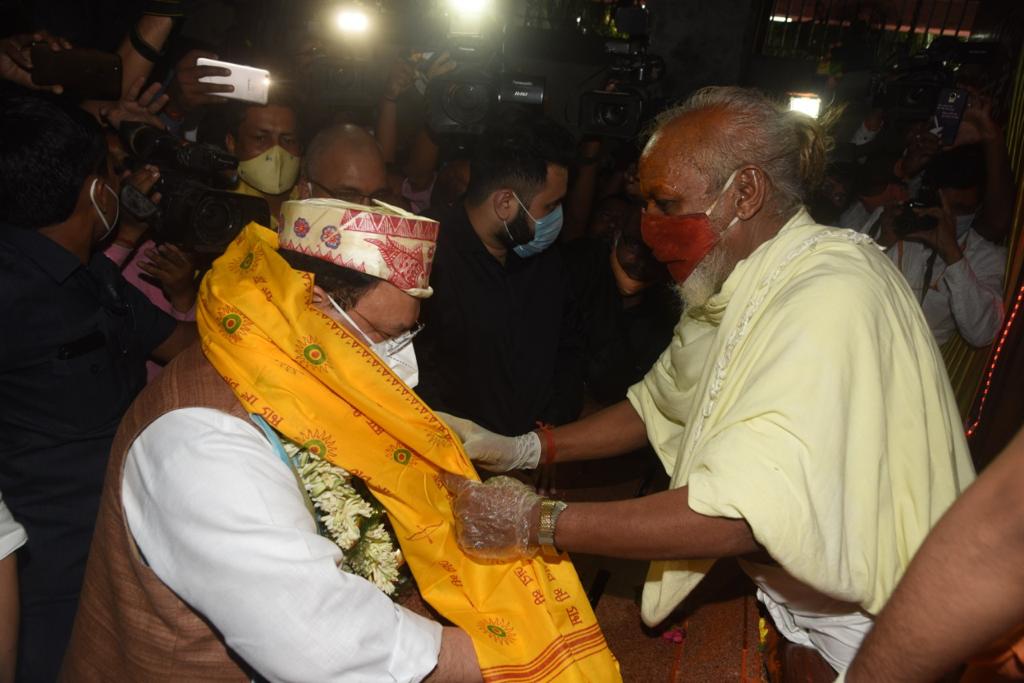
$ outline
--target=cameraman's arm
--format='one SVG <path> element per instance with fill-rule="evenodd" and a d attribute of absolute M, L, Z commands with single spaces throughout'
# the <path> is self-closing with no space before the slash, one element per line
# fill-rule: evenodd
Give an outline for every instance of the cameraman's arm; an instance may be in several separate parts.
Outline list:
<path fill-rule="evenodd" d="M 1014 203 L 1014 184 L 1005 140 L 1001 130 L 991 117 L 991 103 L 985 100 L 965 114 L 965 118 L 976 126 L 979 132 L 985 155 L 986 173 L 983 201 L 976 220 L 977 230 L 989 240 L 995 243 L 1001 243 L 1010 230 Z"/>
<path fill-rule="evenodd" d="M 439 162 L 440 149 L 431 137 L 425 125 L 423 126 L 414 139 L 404 171 L 410 187 L 414 192 L 421 192 L 431 188 L 435 180 Z"/>
<path fill-rule="evenodd" d="M 1001 326 L 1003 314 L 1002 301 L 1002 282 L 1005 265 L 1005 251 L 990 244 L 978 245 L 969 260 L 956 236 L 955 221 L 951 212 L 944 192 L 940 191 L 943 209 L 930 209 L 923 212 L 938 218 L 939 224 L 935 229 L 928 231 L 929 235 L 925 242 L 930 243 L 946 265 L 942 278 L 949 290 L 951 311 L 958 330 L 963 338 L 972 346 L 981 347 L 991 343 Z"/>
<path fill-rule="evenodd" d="M 153 359 L 161 363 L 166 363 L 173 359 L 176 355 L 190 346 L 198 340 L 197 326 L 195 322 L 178 321 L 170 336 L 166 338 L 164 342 L 154 349 L 151 355 Z"/>
<path fill-rule="evenodd" d="M 597 180 L 599 156 L 601 152 L 601 141 L 598 137 L 582 140 L 579 147 L 579 156 L 575 180 L 565 200 L 565 222 L 561 235 L 562 243 L 584 236 L 593 206 Z"/>
<path fill-rule="evenodd" d="M 126 92 L 139 77 L 148 78 L 154 64 L 150 58 L 153 54 L 143 55 L 137 49 L 130 36 L 126 36 L 118 50 L 122 60 L 122 87 Z M 170 16 L 160 16 L 147 13 L 138 20 L 134 27 L 138 39 L 152 49 L 153 53 L 160 53 L 172 30 L 174 19 Z"/>
<path fill-rule="evenodd" d="M 1002 285 L 1006 254 L 1004 249 L 990 245 L 990 249 L 975 252 L 970 259 L 965 257 L 947 267 L 943 279 L 950 290 L 950 306 L 960 335 L 972 346 L 982 347 L 991 343 L 998 333 L 1003 320 Z"/>
<path fill-rule="evenodd" d="M 375 132 L 376 139 L 381 148 L 385 161 L 389 164 L 394 163 L 397 146 L 397 100 L 412 84 L 415 78 L 415 67 L 404 60 L 399 59 L 394 63 L 387 79 L 381 99 L 378 106 L 378 115 Z"/>

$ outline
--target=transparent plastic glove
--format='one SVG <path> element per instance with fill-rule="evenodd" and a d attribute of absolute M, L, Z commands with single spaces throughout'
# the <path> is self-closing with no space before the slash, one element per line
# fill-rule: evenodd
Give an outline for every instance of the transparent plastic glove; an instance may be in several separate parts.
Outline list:
<path fill-rule="evenodd" d="M 441 412 L 435 413 L 458 435 L 470 459 L 482 468 L 492 472 L 505 472 L 515 469 L 533 469 L 538 466 L 541 454 L 541 444 L 539 436 L 533 431 L 514 437 L 508 437 L 491 432 L 471 421 Z"/>
<path fill-rule="evenodd" d="M 457 540 L 464 551 L 472 557 L 480 559 L 509 561 L 533 556 L 539 548 L 530 538 L 531 521 L 541 498 L 531 488 L 515 479 L 504 476 L 494 477 L 484 484 L 449 474 L 445 476 L 445 483 L 454 495 L 452 505 L 456 523 Z"/>

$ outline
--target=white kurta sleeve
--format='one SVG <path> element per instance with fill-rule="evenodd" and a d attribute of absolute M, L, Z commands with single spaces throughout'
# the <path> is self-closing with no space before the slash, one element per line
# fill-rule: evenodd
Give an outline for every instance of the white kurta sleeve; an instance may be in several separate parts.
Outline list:
<path fill-rule="evenodd" d="M 293 474 L 254 425 L 221 412 L 201 407 L 171 411 L 148 426 L 132 445 L 126 460 L 122 490 L 126 520 L 138 547 L 154 572 L 169 588 L 210 621 L 223 636 L 227 645 L 259 673 L 271 681 L 419 681 L 435 669 L 442 627 L 399 606 L 367 580 L 338 570 L 343 554 L 333 542 L 318 535 Z"/>

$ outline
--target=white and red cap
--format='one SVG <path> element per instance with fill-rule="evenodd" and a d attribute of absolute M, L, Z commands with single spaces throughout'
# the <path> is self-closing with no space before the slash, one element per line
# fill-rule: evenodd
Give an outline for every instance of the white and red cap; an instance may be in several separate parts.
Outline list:
<path fill-rule="evenodd" d="M 432 295 L 429 278 L 434 257 L 439 226 L 438 222 L 380 202 L 371 207 L 358 205 L 338 200 L 317 198 L 284 202 L 279 235 L 280 247 L 301 253 L 386 280 L 416 298 L 426 298 Z"/>

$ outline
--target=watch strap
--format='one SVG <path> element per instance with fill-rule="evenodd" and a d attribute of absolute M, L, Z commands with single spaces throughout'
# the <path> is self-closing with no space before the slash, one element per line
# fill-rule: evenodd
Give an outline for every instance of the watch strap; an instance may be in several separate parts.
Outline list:
<path fill-rule="evenodd" d="M 558 552 L 555 543 L 555 532 L 558 518 L 567 506 L 566 502 L 545 498 L 540 503 L 540 516 L 538 532 L 538 544 L 546 550 L 550 549 Z"/>

